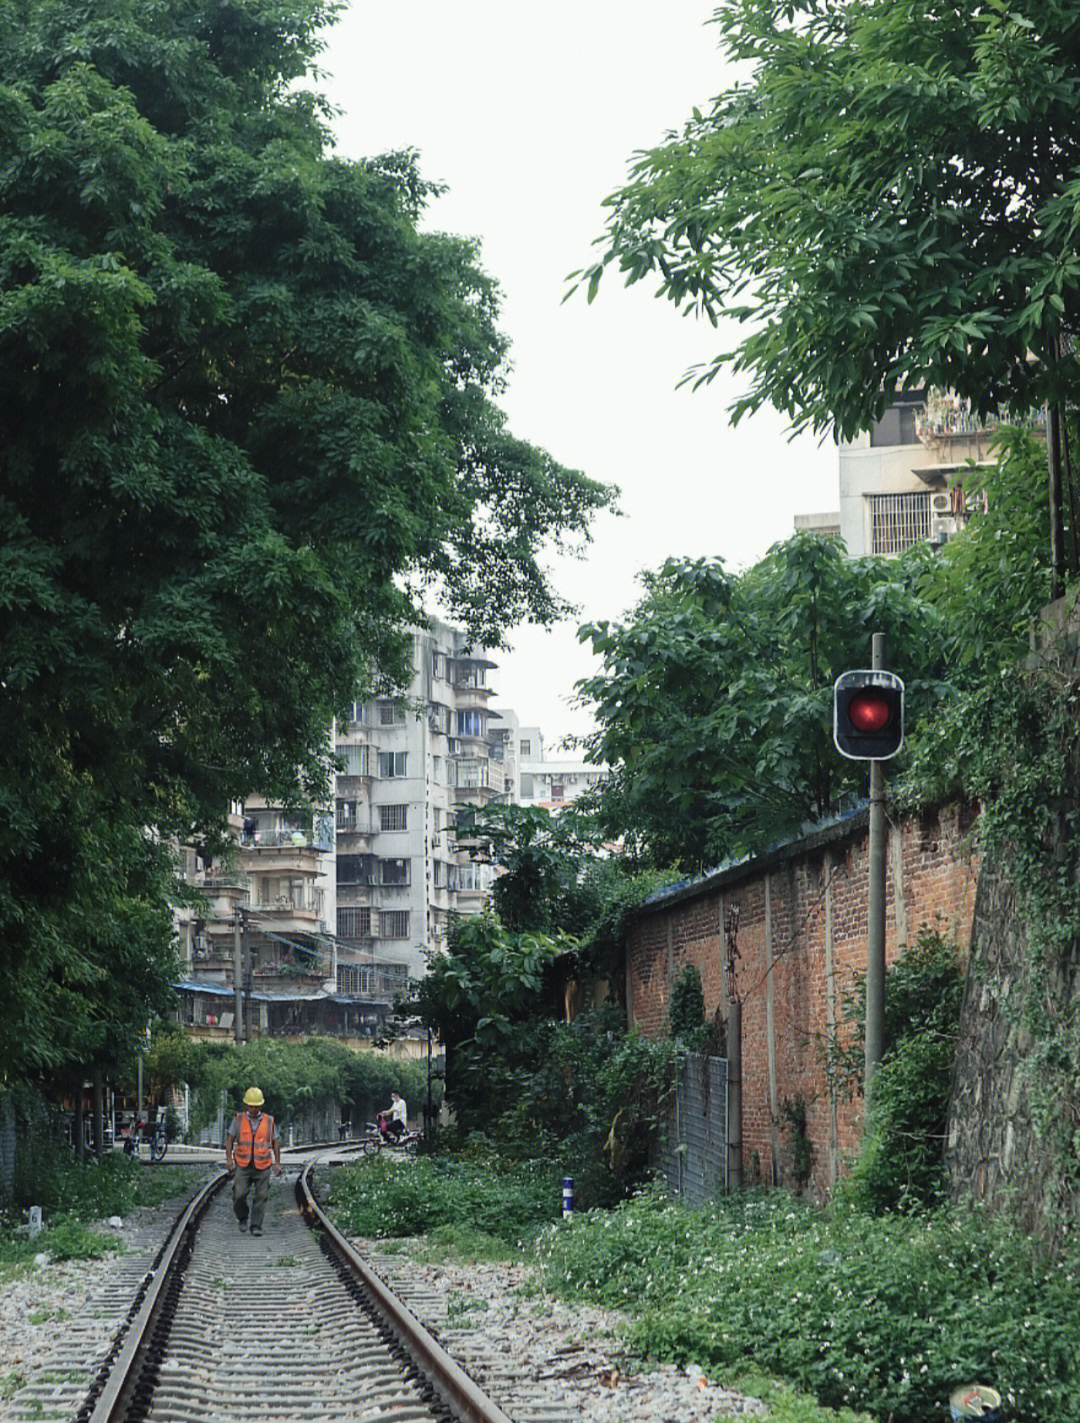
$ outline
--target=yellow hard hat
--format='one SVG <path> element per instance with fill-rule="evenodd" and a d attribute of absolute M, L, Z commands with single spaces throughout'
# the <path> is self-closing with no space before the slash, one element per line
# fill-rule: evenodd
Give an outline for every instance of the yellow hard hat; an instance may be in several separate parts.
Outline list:
<path fill-rule="evenodd" d="M 244 1094 L 243 1101 L 245 1106 L 259 1107 L 263 1105 L 265 1099 L 260 1089 L 253 1086 L 248 1089 Z"/>

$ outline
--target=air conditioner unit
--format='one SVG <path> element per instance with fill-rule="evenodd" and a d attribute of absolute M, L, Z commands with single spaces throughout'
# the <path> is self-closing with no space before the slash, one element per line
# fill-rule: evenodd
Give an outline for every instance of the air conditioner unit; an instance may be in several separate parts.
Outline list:
<path fill-rule="evenodd" d="M 952 502 L 951 495 L 946 492 L 938 492 L 931 495 L 930 505 L 932 520 L 944 516 L 952 516 Z"/>
<path fill-rule="evenodd" d="M 932 543 L 941 544 L 947 543 L 958 531 L 958 521 L 953 515 L 946 516 L 932 516 L 930 523 L 930 539 Z"/>

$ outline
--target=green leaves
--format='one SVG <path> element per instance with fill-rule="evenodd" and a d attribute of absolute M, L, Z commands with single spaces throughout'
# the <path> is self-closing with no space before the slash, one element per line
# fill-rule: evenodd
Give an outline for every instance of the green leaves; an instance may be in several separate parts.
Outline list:
<path fill-rule="evenodd" d="M 257 792 L 325 796 L 331 769 L 326 733 L 333 711 L 376 676 L 401 679 L 407 632 L 432 594 L 482 642 L 497 643 L 515 619 L 549 620 L 564 609 L 538 562 L 549 541 L 586 539 L 591 516 L 614 496 L 510 434 L 496 405 L 507 346 L 497 328 L 498 294 L 470 241 L 419 231 L 418 219 L 432 191 L 408 153 L 352 164 L 332 155 L 322 99 L 301 89 L 335 6 L 319 0 L 106 0 L 98 5 L 0 0 L 0 402 L 8 418 L 0 454 L 0 701 L 5 729 L 0 776 L 11 832 L 0 836 L 0 931 L 10 947 L 0 1037 L 10 1063 L 30 1066 L 117 1046 L 80 1012 L 88 1037 L 52 1027 L 77 962 L 107 987 L 116 964 L 111 891 L 129 894 L 152 987 L 131 1007 L 136 1023 L 161 1004 L 159 987 L 170 966 L 169 876 L 132 860 L 127 837 L 213 837 L 232 800 Z"/>
<path fill-rule="evenodd" d="M 862 772 L 839 759 L 831 745 L 832 683 L 841 670 L 867 663 L 872 631 L 886 631 L 890 662 L 907 680 L 914 714 L 933 697 L 933 681 L 943 669 L 944 625 L 933 605 L 919 596 L 915 573 L 903 562 L 847 560 L 837 544 L 802 535 L 774 548 L 760 563 L 736 578 L 716 563 L 672 561 L 645 579 L 647 593 L 632 618 L 619 628 L 605 623 L 581 630 L 604 660 L 603 671 L 579 686 L 601 724 L 590 753 L 618 768 L 604 799 L 608 834 L 628 834 L 632 844 L 644 844 L 654 862 L 697 869 L 768 845 L 833 812 L 862 792 Z"/>
<path fill-rule="evenodd" d="M 722 311 L 749 329 L 739 344 L 700 376 L 708 380 L 725 361 L 750 377 L 749 390 L 734 406 L 735 417 L 768 401 L 803 426 L 853 435 L 873 420 L 882 390 L 926 382 L 958 390 L 985 410 L 1004 400 L 1025 410 L 1078 385 L 1075 356 L 1053 367 L 1050 340 L 1080 316 L 1080 282 L 1074 270 L 1079 83 L 1072 11 L 1043 0 L 1016 9 L 988 6 L 977 10 L 933 3 L 913 9 L 901 0 L 853 0 L 831 7 L 725 0 L 714 16 L 729 58 L 751 66 L 751 79 L 725 92 L 665 144 L 636 157 L 629 182 L 606 201 L 610 212 L 600 260 L 587 272 L 590 300 L 610 264 L 631 283 L 651 276 L 671 302 L 714 319 Z M 1040 291 L 1053 272 L 1053 300 Z"/>

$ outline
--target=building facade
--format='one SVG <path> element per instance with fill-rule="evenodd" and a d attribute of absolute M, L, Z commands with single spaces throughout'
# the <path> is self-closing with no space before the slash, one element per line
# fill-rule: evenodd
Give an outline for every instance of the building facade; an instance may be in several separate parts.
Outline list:
<path fill-rule="evenodd" d="M 869 431 L 839 445 L 839 531 L 849 556 L 894 555 L 919 542 L 943 544 L 963 526 L 969 511 L 962 475 L 971 464 L 984 465 L 994 462 L 993 436 L 1001 421 L 995 417 L 980 417 L 959 397 L 932 388 L 897 392 L 892 403 Z M 1045 429 L 1045 418 L 1041 415 L 1027 423 L 1039 434 Z"/>
<path fill-rule="evenodd" d="M 361 982 L 369 968 L 393 969 L 403 980 L 424 974 L 428 952 L 444 949 L 451 915 L 476 913 L 486 905 L 491 885 L 491 867 L 473 863 L 453 837 L 459 808 L 507 800 L 512 792 L 497 731 L 498 715 L 488 706 L 493 693 L 487 677 L 495 665 L 482 650 L 470 650 L 462 632 L 439 622 L 414 634 L 414 679 L 403 696 L 353 704 L 349 721 L 335 728 L 335 748 L 343 764 L 336 786 L 336 911 L 337 975 L 342 988 Z"/>

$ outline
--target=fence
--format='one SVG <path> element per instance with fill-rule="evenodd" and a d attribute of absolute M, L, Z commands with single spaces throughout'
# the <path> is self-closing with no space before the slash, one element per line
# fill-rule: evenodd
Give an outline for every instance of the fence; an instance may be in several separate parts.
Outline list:
<path fill-rule="evenodd" d="M 724 1058 L 689 1055 L 686 1059 L 672 1106 L 665 1139 L 660 1149 L 657 1165 L 666 1180 L 669 1190 L 690 1206 L 700 1205 L 728 1188 L 728 1063 Z"/>

